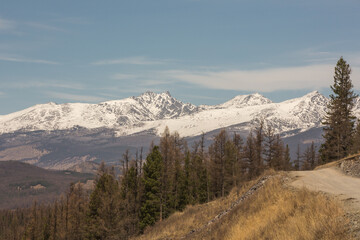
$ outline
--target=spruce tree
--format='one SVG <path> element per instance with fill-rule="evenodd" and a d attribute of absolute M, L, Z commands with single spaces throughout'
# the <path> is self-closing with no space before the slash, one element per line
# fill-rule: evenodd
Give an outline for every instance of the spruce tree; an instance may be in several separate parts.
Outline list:
<path fill-rule="evenodd" d="M 143 180 L 144 190 L 141 210 L 140 211 L 140 227 L 143 231 L 147 226 L 155 224 L 156 221 L 160 220 L 160 213 L 162 210 L 162 204 L 164 204 L 162 201 L 162 182 L 163 162 L 161 154 L 158 146 L 154 146 L 152 150 L 146 159 L 146 162 L 143 167 Z"/>
<path fill-rule="evenodd" d="M 350 78 L 351 70 L 349 64 L 341 57 L 338 61 L 335 68 L 334 83 L 331 87 L 333 94 L 330 95 L 330 102 L 328 106 L 327 114 L 323 122 L 324 126 L 324 136 L 325 141 L 320 150 L 322 162 L 330 162 L 344 157 L 350 153 L 352 145 L 354 126 L 354 120 L 355 118 L 352 113 L 352 109 L 354 105 L 354 99 L 358 96 L 352 91 L 353 85 Z"/>

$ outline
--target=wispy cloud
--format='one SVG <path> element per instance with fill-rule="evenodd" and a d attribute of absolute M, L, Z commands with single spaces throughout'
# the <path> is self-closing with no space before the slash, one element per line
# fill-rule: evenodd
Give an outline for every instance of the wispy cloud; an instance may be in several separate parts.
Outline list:
<path fill-rule="evenodd" d="M 112 76 L 111 75 L 111 79 L 119 80 L 123 80 L 136 79 L 140 77 L 138 75 L 130 74 L 126 74 L 118 73 L 120 74 L 116 74 Z"/>
<path fill-rule="evenodd" d="M 111 79 L 125 81 L 129 81 L 131 80 L 133 84 L 137 84 L 141 86 L 147 86 L 145 87 L 151 86 L 168 85 L 173 83 L 177 81 L 173 78 L 169 78 L 166 74 L 164 76 L 163 72 L 155 71 L 145 71 L 143 72 L 138 72 L 131 74 L 127 74 L 121 73 L 110 76 Z"/>
<path fill-rule="evenodd" d="M 17 21 L 0 18 L 0 31 L 7 32 L 12 34 L 16 34 L 20 35 L 24 33 L 20 32 L 27 28 L 37 29 L 41 30 L 50 31 L 67 32 L 67 30 L 54 26 L 50 25 L 46 23 L 37 22 L 29 21 Z"/>
<path fill-rule="evenodd" d="M 327 87 L 332 83 L 334 65 L 310 65 L 312 66 L 295 67 L 245 71 L 238 70 L 222 71 L 188 71 L 184 70 L 164 71 L 161 73 L 162 77 L 181 81 L 202 86 L 203 87 L 214 89 L 253 91 L 269 92 L 281 90 L 313 89 L 315 90 Z M 360 79 L 360 68 L 352 68 L 353 70 L 352 79 Z M 353 81 L 355 88 L 360 89 L 360 86 L 357 82 Z"/>
<path fill-rule="evenodd" d="M 10 30 L 15 28 L 16 24 L 14 21 L 12 21 L 0 18 L 0 31 L 3 30 Z"/>
<path fill-rule="evenodd" d="M 0 83 L 0 87 L 3 88 L 15 88 L 19 89 L 28 88 L 53 88 L 57 89 L 59 88 L 63 89 L 80 90 L 84 90 L 85 88 L 86 87 L 79 83 L 77 83 L 60 81 L 56 80 L 48 80 L 44 81 L 25 81 L 27 82 L 22 81 L 18 82 L 19 81 L 13 82 L 4 82 Z"/>
<path fill-rule="evenodd" d="M 134 57 L 122 58 L 116 59 L 102 60 L 95 62 L 92 63 L 92 65 L 112 65 L 116 64 L 133 65 L 155 65 L 164 64 L 170 60 L 151 59 L 146 57 L 138 56 L 140 57 Z"/>
<path fill-rule="evenodd" d="M 61 28 L 60 28 L 46 24 L 35 22 L 25 22 L 24 24 L 30 27 L 42 30 L 52 31 L 67 32 L 67 31 Z"/>
<path fill-rule="evenodd" d="M 89 24 L 89 20 L 88 22 L 86 19 L 79 17 L 58 17 L 53 20 L 55 22 L 60 22 L 70 24 L 78 24 L 82 25 L 85 24 Z"/>
<path fill-rule="evenodd" d="M 0 54 L 0 61 L 14 62 L 25 63 L 32 63 L 43 64 L 56 65 L 60 63 L 52 61 L 47 60 L 39 59 L 26 58 L 17 56 L 1 56 Z"/>
<path fill-rule="evenodd" d="M 304 59 L 304 62 L 314 64 L 335 64 L 341 55 L 339 53 L 330 51 L 320 50 L 325 46 L 319 47 L 321 46 L 318 47 L 308 48 L 296 51 L 293 55 L 297 58 Z"/>
<path fill-rule="evenodd" d="M 46 95 L 51 96 L 49 97 L 60 99 L 72 101 L 89 102 L 101 102 L 107 100 L 104 98 L 95 96 L 83 95 L 71 94 L 67 93 L 55 92 L 48 91 L 50 92 L 46 92 Z"/>

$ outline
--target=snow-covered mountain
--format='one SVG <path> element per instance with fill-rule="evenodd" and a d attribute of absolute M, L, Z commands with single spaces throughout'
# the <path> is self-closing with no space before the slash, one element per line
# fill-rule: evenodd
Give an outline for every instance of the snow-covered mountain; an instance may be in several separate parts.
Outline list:
<path fill-rule="evenodd" d="M 254 93 L 256 94 L 245 95 L 241 95 L 237 96 L 230 100 L 222 104 L 216 106 L 219 108 L 240 108 L 252 106 L 268 104 L 272 103 L 272 101 L 266 98 L 260 94 L 258 93 Z"/>
<path fill-rule="evenodd" d="M 238 125 L 238 128 L 242 130 L 249 130 L 262 120 L 268 125 L 271 125 L 277 133 L 284 133 L 296 130 L 302 132 L 314 127 L 320 127 L 322 118 L 325 114 L 328 99 L 316 91 L 308 94 L 302 97 L 289 100 L 279 103 L 274 103 L 259 94 L 255 94 L 242 96 L 238 96 L 231 100 L 223 104 L 214 106 L 210 106 L 190 115 L 186 115 L 180 118 L 164 119 L 156 121 L 149 121 L 143 122 L 143 125 L 126 130 L 123 134 L 130 134 L 143 131 L 147 129 L 155 129 L 159 135 L 167 125 L 172 130 L 177 131 L 183 136 L 196 136 L 213 130 L 230 126 L 234 126 Z"/>
<path fill-rule="evenodd" d="M 321 126 L 321 121 L 325 113 L 328 99 L 318 92 L 314 91 L 302 97 L 289 100 L 279 103 L 274 103 L 260 94 L 240 95 L 222 104 L 213 106 L 196 106 L 188 103 L 184 103 L 172 97 L 169 92 L 160 93 L 146 92 L 139 96 L 119 100 L 103 102 L 98 104 L 71 103 L 63 104 L 48 103 L 34 106 L 24 110 L 6 115 L 0 117 L 0 134 L 17 131 L 54 130 L 70 129 L 79 126 L 90 129 L 101 128 L 114 129 L 119 136 L 124 136 L 151 130 L 158 135 L 162 133 L 165 126 L 169 127 L 171 131 L 177 131 L 184 137 L 199 135 L 204 132 L 209 132 L 223 127 L 234 126 L 248 130 L 258 121 L 262 119 L 268 124 L 274 127 L 277 133 L 283 133 L 295 130 L 299 132 L 305 131 L 311 128 Z M 360 102 L 357 98 L 355 109 L 356 115 L 360 115 Z"/>
<path fill-rule="evenodd" d="M 179 101 L 172 97 L 169 92 L 157 94 L 152 92 L 146 92 L 137 97 L 132 97 L 120 100 L 103 102 L 98 104 L 73 103 L 59 104 L 51 103 L 36 105 L 27 109 L 0 117 L 0 133 L 4 133 L 13 132 L 19 130 L 25 131 L 44 130 L 54 130 L 69 129 L 75 126 L 79 126 L 90 129 L 103 127 L 107 128 L 118 129 L 125 127 L 131 127 L 140 125 L 146 121 L 154 121 L 164 119 L 176 118 L 194 113 L 200 110 L 197 106 Z"/>

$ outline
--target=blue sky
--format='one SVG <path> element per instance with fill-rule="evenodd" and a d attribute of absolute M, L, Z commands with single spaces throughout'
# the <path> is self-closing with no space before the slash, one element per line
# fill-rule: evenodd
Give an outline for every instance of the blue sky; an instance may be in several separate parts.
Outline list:
<path fill-rule="evenodd" d="M 303 95 L 310 91 L 318 90 L 327 96 L 332 82 L 333 68 L 340 56 L 344 56 L 353 70 L 352 78 L 356 91 L 360 90 L 360 3 L 356 0 L 307 0 L 303 1 L 287 0 L 167 0 L 95 1 L 89 0 L 63 1 L 18 1 L 2 0 L 0 11 L 0 114 L 7 114 L 36 104 L 50 102 L 96 102 L 118 99 L 140 94 L 147 90 L 158 92 L 169 90 L 174 97 L 183 101 L 198 104 L 214 104 L 223 102 L 237 95 L 258 92 L 276 102 Z"/>

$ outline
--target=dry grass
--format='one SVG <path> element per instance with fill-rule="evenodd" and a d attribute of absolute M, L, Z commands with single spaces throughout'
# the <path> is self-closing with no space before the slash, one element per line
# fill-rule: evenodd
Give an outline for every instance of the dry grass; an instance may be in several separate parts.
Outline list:
<path fill-rule="evenodd" d="M 242 205 L 227 219 L 228 225 L 223 224 L 216 231 L 214 239 L 240 239 L 275 239 L 279 240 L 302 239 L 349 239 L 346 229 L 347 221 L 343 218 L 344 214 L 338 203 L 319 193 L 311 192 L 305 189 L 295 192 L 285 188 L 279 179 L 275 179 L 268 183 L 266 187 L 260 190 L 258 194 Z"/>
<path fill-rule="evenodd" d="M 183 212 L 177 212 L 173 214 L 167 219 L 161 222 L 159 222 L 152 227 L 147 229 L 143 235 L 134 239 L 140 240 L 159 239 L 177 239 L 188 234 L 192 230 L 197 229 L 201 227 L 221 212 L 229 208 L 232 202 L 233 202 L 253 184 L 256 183 L 252 181 L 248 183 L 240 189 L 234 189 L 227 197 L 218 199 L 205 204 L 200 204 L 192 206 L 188 206 Z"/>
<path fill-rule="evenodd" d="M 280 240 L 303 239 L 349 239 L 346 230 L 346 221 L 342 210 L 336 202 L 319 193 L 311 192 L 305 189 L 294 191 L 284 188 L 281 182 L 281 177 L 276 177 L 266 183 L 265 187 L 259 190 L 259 192 L 239 205 L 236 209 L 216 223 L 202 231 L 191 235 L 191 239 L 224 239 L 228 240 L 237 239 L 276 239 Z M 169 219 L 157 224 L 137 239 L 178 239 L 187 234 L 190 230 L 199 228 L 221 211 L 227 209 L 230 205 L 238 196 L 237 191 L 233 191 L 229 197 L 211 202 L 207 204 L 188 207 L 184 212 L 173 214 Z M 253 182 L 239 191 L 239 195 L 247 190 Z"/>
<path fill-rule="evenodd" d="M 357 154 L 353 154 L 346 157 L 342 159 L 335 161 L 322 165 L 316 167 L 315 170 L 326 168 L 328 168 L 336 166 L 340 166 L 341 162 L 344 161 L 349 160 L 353 158 L 358 157 L 360 156 L 360 153 L 355 153 Z"/>

